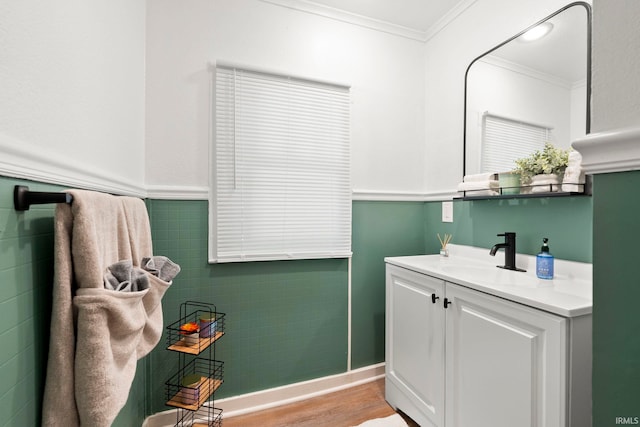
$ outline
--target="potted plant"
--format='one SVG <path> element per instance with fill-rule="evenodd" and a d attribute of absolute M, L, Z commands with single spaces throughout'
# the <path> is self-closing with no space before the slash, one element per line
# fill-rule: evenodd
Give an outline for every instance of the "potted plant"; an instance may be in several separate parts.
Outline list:
<path fill-rule="evenodd" d="M 536 192 L 557 191 L 562 180 L 562 176 L 568 164 L 569 150 L 565 150 L 558 148 L 547 142 L 542 150 L 538 150 L 527 157 L 522 158 L 515 161 L 516 165 L 515 171 L 520 174 L 522 186 L 530 186 L 532 192 Z"/>
<path fill-rule="evenodd" d="M 189 322 L 180 326 L 180 334 L 183 335 L 183 343 L 188 346 L 198 344 L 199 342 L 199 327 L 198 323 L 194 322 Z"/>

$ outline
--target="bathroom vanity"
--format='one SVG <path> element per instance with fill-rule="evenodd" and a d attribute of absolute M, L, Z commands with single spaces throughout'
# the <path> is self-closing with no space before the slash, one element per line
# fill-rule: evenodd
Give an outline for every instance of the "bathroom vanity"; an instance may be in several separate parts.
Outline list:
<path fill-rule="evenodd" d="M 403 411 L 423 427 L 512 427 L 516 426 L 583 427 L 591 425 L 591 333 L 592 285 L 590 264 L 556 260 L 556 277 L 551 281 L 535 277 L 535 257 L 517 254 L 517 264 L 527 272 L 518 272 L 495 268 L 502 261 L 488 255 L 489 249 L 450 245 L 450 257 L 432 255 L 386 258 L 386 399 L 395 408 Z"/>

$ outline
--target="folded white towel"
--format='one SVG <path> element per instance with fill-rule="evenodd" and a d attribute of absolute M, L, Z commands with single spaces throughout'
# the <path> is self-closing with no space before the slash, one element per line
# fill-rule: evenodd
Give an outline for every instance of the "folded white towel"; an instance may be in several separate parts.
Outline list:
<path fill-rule="evenodd" d="M 499 191 L 495 190 L 476 190 L 472 191 L 469 191 L 464 195 L 470 197 L 474 196 L 478 197 L 491 196 L 496 196 L 500 194 Z"/>
<path fill-rule="evenodd" d="M 470 182 L 463 182 L 458 184 L 457 191 L 460 192 L 469 192 L 465 195 L 470 196 L 494 196 L 499 194 L 499 182 L 496 180 L 484 180 L 486 181 Z"/>
<path fill-rule="evenodd" d="M 463 182 L 458 184 L 458 191 L 464 191 L 485 190 L 495 190 L 499 189 L 499 181 L 495 180 L 484 180 L 486 181 L 468 182 Z"/>
<path fill-rule="evenodd" d="M 482 173 L 478 174 L 474 174 L 466 175 L 463 178 L 463 182 L 482 182 L 496 180 L 498 179 L 498 175 L 495 173 Z"/>

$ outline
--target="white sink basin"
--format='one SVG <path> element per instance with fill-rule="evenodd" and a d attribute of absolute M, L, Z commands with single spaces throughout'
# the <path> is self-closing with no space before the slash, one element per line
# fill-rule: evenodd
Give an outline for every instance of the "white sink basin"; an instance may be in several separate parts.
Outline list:
<path fill-rule="evenodd" d="M 522 272 L 503 269 L 496 266 L 482 265 L 449 264 L 442 266 L 442 271 L 455 277 L 461 279 L 479 283 L 491 283 L 496 285 L 535 288 L 552 286 L 554 282 L 547 280 L 543 280 L 531 275 L 530 272 Z"/>

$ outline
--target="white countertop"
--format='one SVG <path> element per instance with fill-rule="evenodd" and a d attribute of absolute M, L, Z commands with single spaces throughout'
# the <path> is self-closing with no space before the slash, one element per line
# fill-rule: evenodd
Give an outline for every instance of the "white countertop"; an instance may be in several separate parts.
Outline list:
<path fill-rule="evenodd" d="M 536 260 L 535 256 L 516 254 L 516 267 L 526 269 L 526 272 L 516 272 L 495 267 L 504 264 L 504 251 L 499 251 L 495 257 L 489 256 L 489 249 L 458 245 L 448 245 L 450 256 L 426 255 L 384 258 L 386 263 L 391 264 L 490 294 L 566 317 L 574 317 L 592 313 L 592 264 L 555 259 L 554 267 L 555 273 L 553 280 L 537 279 L 535 272 Z"/>

